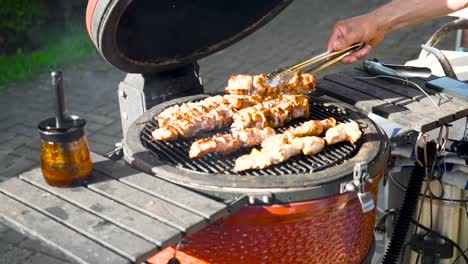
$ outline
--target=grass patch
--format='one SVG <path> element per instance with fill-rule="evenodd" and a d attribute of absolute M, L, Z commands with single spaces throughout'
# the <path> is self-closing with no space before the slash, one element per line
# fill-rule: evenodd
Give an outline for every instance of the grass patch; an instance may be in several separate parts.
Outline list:
<path fill-rule="evenodd" d="M 79 29 L 72 29 L 58 33 L 61 31 L 55 30 L 41 34 L 41 38 L 46 39 L 42 44 L 42 48 L 32 52 L 25 54 L 19 49 L 16 55 L 4 56 L 0 57 L 0 90 L 4 89 L 10 84 L 20 81 L 29 80 L 38 74 L 62 67 L 68 64 L 90 59 L 96 57 L 96 50 L 86 31 Z"/>

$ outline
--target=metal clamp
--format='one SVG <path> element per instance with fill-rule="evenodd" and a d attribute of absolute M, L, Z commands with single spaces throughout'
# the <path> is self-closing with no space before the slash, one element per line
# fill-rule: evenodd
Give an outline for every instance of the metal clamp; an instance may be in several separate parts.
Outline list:
<path fill-rule="evenodd" d="M 375 203 L 373 198 L 370 192 L 365 192 L 365 185 L 372 182 L 372 179 L 369 174 L 367 170 L 367 164 L 363 162 L 359 162 L 354 165 L 353 174 L 353 180 L 348 182 L 341 183 L 340 188 L 340 193 L 353 192 L 357 192 L 357 196 L 361 204 L 362 209 L 365 214 L 375 208 Z"/>

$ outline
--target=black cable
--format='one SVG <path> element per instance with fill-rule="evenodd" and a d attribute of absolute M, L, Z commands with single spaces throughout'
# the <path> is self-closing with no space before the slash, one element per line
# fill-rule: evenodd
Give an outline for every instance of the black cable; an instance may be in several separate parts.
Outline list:
<path fill-rule="evenodd" d="M 455 203 L 468 203 L 468 199 L 453 199 L 440 197 L 435 196 L 434 198 L 433 196 L 433 200 L 443 201 Z M 390 173 L 388 174 L 391 180 L 400 188 L 405 191 L 407 190 L 407 187 L 405 186 L 397 180 L 396 180 L 394 176 L 390 175 L 392 174 Z M 421 196 L 422 196 L 422 194 L 418 194 Z"/>
<path fill-rule="evenodd" d="M 459 260 L 461 256 L 462 256 L 464 255 L 460 254 L 454 259 L 455 260 L 451 263 L 454 264 Z M 468 253 L 468 247 L 467 250 L 466 248 L 464 252 L 467 253 Z"/>
<path fill-rule="evenodd" d="M 413 219 L 410 219 L 411 223 L 428 232 L 437 236 L 442 239 L 446 241 L 451 245 L 455 247 L 459 251 L 461 255 L 465 260 L 468 264 L 468 258 L 464 251 L 459 245 L 449 238 L 443 235 L 436 231 L 432 230 L 429 228 L 419 223 Z"/>

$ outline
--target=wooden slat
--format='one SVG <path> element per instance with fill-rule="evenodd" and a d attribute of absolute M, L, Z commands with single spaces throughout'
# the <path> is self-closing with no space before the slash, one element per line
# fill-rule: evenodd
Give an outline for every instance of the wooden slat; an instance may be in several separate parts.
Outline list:
<path fill-rule="evenodd" d="M 32 235 L 59 249 L 80 263 L 110 263 L 114 264 L 127 263 L 131 263 L 129 260 L 119 255 L 66 226 L 5 195 L 0 192 L 0 218 L 9 224 L 13 225 L 19 229 Z"/>
<path fill-rule="evenodd" d="M 45 191 L 16 178 L 11 179 L 0 183 L 0 192 L 9 196 L 69 227 L 98 243 L 133 262 L 142 262 L 159 250 L 158 246 L 147 241 L 97 216 L 67 202 Z"/>
<path fill-rule="evenodd" d="M 220 218 L 228 215 L 227 206 L 223 204 L 177 185 L 142 172 L 137 171 L 129 166 L 125 166 L 116 162 L 111 161 L 103 156 L 93 153 L 92 158 L 94 163 L 93 168 L 113 178 L 142 191 L 169 202 L 204 217 L 213 222 Z"/>
<path fill-rule="evenodd" d="M 429 94 L 434 101 L 439 104 L 440 108 L 444 111 L 453 113 L 453 119 L 455 120 L 468 115 L 468 103 L 465 101 L 447 94 L 438 92 L 426 86 L 426 81 L 435 78 L 435 76 L 431 76 L 425 80 L 418 78 L 411 78 L 411 81 L 416 83 Z M 432 109 L 432 114 L 438 114 L 439 110 L 434 108 L 431 101 L 418 89 L 414 87 L 404 85 L 396 81 L 391 81 L 380 78 L 374 78 L 370 79 L 362 79 L 360 80 L 380 88 L 390 90 L 401 95 L 405 95 L 417 101 L 425 104 L 431 107 L 426 108 L 426 113 Z M 357 77 L 367 77 L 372 76 L 361 69 L 355 69 L 350 71 L 344 72 L 344 74 Z"/>
<path fill-rule="evenodd" d="M 383 117 L 390 119 L 402 125 L 418 131 L 427 131 L 437 126 L 437 122 L 425 116 L 412 112 L 405 108 L 398 105 L 391 104 L 379 99 L 353 89 L 349 89 L 348 87 L 337 84 L 337 83 L 323 79 L 317 84 L 318 89 L 322 89 L 328 95 L 342 101 L 355 106 L 367 112 L 371 112 Z"/>
<path fill-rule="evenodd" d="M 72 204 L 92 213 L 130 232 L 149 241 L 158 245 L 163 248 L 178 242 L 182 237 L 182 233 L 174 228 L 155 219 L 141 213 L 113 200 L 107 198 L 84 187 L 66 188 L 57 188 L 49 185 L 44 181 L 40 168 L 20 174 L 20 179 L 25 181 L 49 192 Z"/>
<path fill-rule="evenodd" d="M 134 209 L 182 231 L 189 234 L 199 230 L 207 224 L 207 220 L 197 215 L 177 206 L 138 190 L 125 184 L 106 176 L 100 172 L 94 171 L 92 177 L 92 182 L 88 183 L 88 188 L 116 201 Z"/>
<path fill-rule="evenodd" d="M 433 115 L 429 115 L 433 120 L 442 124 L 453 121 L 455 113 L 462 108 L 457 105 L 458 109 L 453 109 L 453 107 L 442 107 L 438 109 L 431 103 L 427 97 L 421 98 L 417 101 L 405 96 L 395 93 L 393 90 L 367 83 L 362 79 L 356 79 L 350 76 L 343 74 L 332 74 L 325 77 L 328 80 L 335 82 L 352 89 L 365 93 L 368 95 L 373 96 L 386 102 L 404 107 L 413 112 L 423 115 L 433 111 Z M 413 89 L 407 87 L 406 90 Z M 428 100 L 423 100 L 425 98 Z"/>

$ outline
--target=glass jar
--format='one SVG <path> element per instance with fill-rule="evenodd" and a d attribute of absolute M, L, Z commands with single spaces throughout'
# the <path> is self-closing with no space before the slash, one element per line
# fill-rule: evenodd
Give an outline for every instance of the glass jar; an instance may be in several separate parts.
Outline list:
<path fill-rule="evenodd" d="M 55 118 L 45 120 L 39 124 L 39 130 L 41 137 L 41 169 L 46 182 L 51 185 L 62 187 L 69 187 L 78 186 L 84 184 L 92 172 L 92 162 L 84 130 L 85 120 L 75 117 L 67 123 L 65 127 L 58 129 L 55 126 Z"/>

